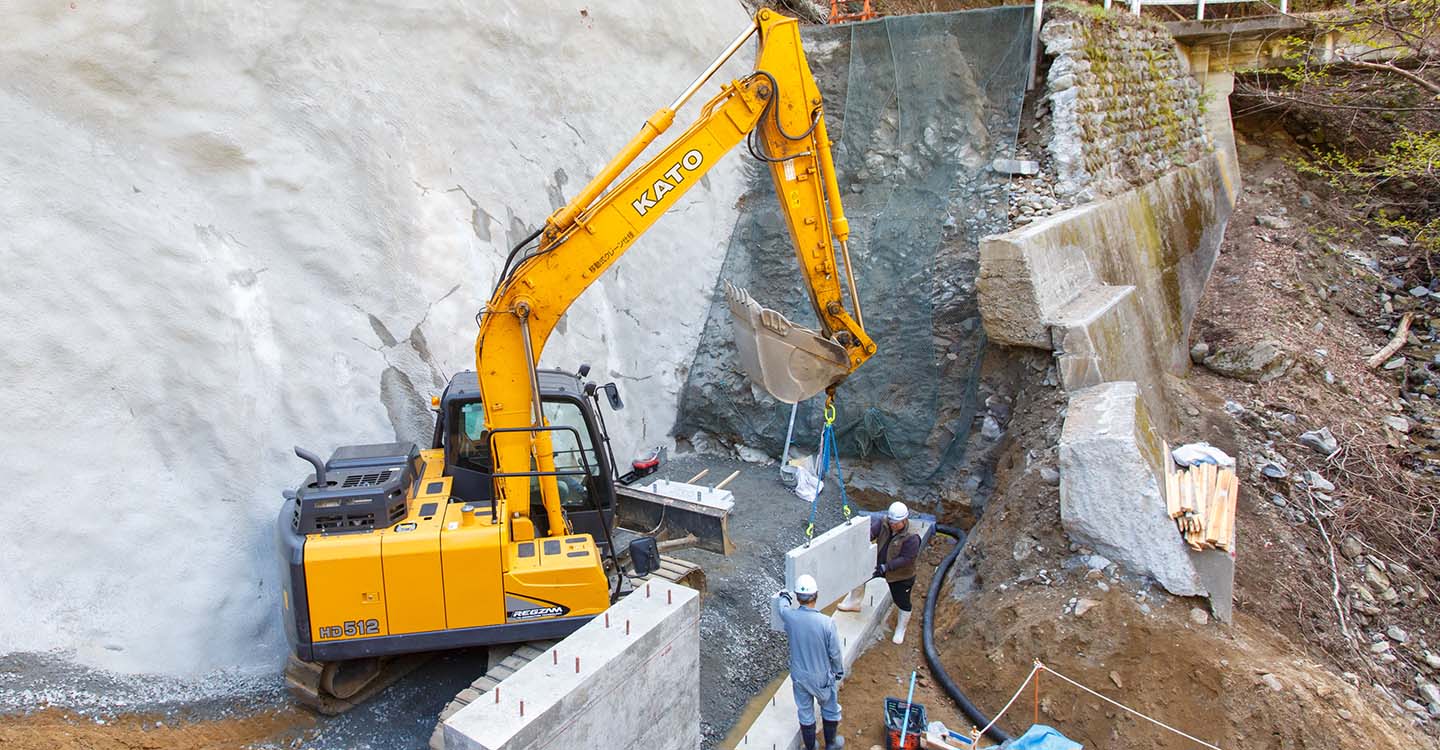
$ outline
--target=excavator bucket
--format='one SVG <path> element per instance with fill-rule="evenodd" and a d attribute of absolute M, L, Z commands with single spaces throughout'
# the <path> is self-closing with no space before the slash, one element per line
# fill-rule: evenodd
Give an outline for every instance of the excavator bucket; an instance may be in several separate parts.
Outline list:
<path fill-rule="evenodd" d="M 736 345 L 743 368 L 749 378 L 777 399 L 786 403 L 796 403 L 817 395 L 846 376 L 850 372 L 848 355 L 842 346 L 814 331 L 794 324 L 779 312 L 763 307 L 744 290 L 727 282 L 725 286 L 726 299 L 732 313 Z"/>

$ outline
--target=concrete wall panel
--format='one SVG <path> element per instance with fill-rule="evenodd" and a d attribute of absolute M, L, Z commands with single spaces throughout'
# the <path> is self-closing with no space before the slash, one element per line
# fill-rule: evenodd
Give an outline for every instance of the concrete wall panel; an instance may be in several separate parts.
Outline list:
<path fill-rule="evenodd" d="M 1187 370 L 1190 324 L 1216 259 L 1226 223 L 1233 209 L 1234 187 L 1218 151 L 1136 189 L 1054 215 L 1017 230 L 982 240 L 978 294 L 986 331 L 997 341 L 1052 349 L 1057 335 L 1041 335 L 1054 327 L 1070 325 L 1076 314 L 1071 304 L 1092 286 L 1133 286 L 1133 302 L 1115 306 L 1114 314 L 1096 317 L 1089 333 L 1092 339 L 1132 340 L 1150 350 L 1146 356 L 1109 359 L 1103 347 L 1094 348 L 1105 379 L 1157 383 L 1164 372 L 1180 374 Z M 1164 419 L 1169 416 L 1164 403 L 1146 388 L 1147 405 Z"/>
<path fill-rule="evenodd" d="M 689 588 L 654 580 L 610 609 L 608 615 L 594 620 L 500 683 L 497 700 L 488 695 L 457 712 L 444 723 L 445 746 L 450 750 L 498 750 L 592 748 L 645 748 L 649 750 L 694 750 L 700 743 L 699 682 L 699 593 Z"/>
<path fill-rule="evenodd" d="M 876 548 L 869 538 L 869 517 L 862 515 L 820 534 L 808 544 L 786 552 L 785 565 L 786 588 L 793 591 L 798 576 L 808 574 L 815 577 L 819 591 L 818 607 L 822 609 L 841 599 L 851 590 L 868 580 L 875 567 Z"/>

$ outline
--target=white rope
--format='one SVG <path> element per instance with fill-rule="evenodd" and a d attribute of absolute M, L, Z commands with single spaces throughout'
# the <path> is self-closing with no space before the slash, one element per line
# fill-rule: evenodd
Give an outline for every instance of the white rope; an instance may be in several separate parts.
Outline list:
<path fill-rule="evenodd" d="M 1217 746 L 1206 742 L 1137 711 L 1117 702 L 1055 671 L 1048 666 L 1040 665 L 1037 660 L 1037 669 L 1042 669 L 1051 674 L 1090 694 L 1126 711 L 1205 747 L 1215 750 L 1222 750 Z M 1033 669 L 1031 675 L 1035 675 Z"/>
<path fill-rule="evenodd" d="M 1010 700 L 991 720 L 984 728 L 975 733 L 974 738 L 977 740 L 992 728 L 996 723 L 1000 719 L 1019 697 L 1026 687 L 1034 677 L 1037 672 L 1045 667 L 1037 660 L 1032 670 Z"/>

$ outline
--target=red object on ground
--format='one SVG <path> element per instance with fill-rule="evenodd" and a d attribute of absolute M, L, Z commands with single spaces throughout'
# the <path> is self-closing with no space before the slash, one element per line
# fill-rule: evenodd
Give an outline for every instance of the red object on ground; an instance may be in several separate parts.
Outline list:
<path fill-rule="evenodd" d="M 831 7 L 829 17 L 829 23 L 834 24 L 852 21 L 865 21 L 874 19 L 879 16 L 872 8 L 871 0 L 863 0 L 863 5 L 860 11 L 852 10 L 854 4 L 862 0 L 831 0 Z"/>

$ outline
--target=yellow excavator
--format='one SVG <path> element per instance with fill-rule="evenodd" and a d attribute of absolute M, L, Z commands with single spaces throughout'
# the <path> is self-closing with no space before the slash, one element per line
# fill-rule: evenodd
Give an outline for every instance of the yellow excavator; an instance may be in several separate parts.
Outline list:
<path fill-rule="evenodd" d="M 477 316 L 476 371 L 458 373 L 432 405 L 438 415 L 430 448 L 401 443 L 338 447 L 327 461 L 296 447 L 315 470 L 286 499 L 277 527 L 283 571 L 283 616 L 291 648 L 286 682 L 297 699 L 326 713 L 340 712 L 371 696 L 427 651 L 564 637 L 606 609 L 625 591 L 626 575 L 612 543 L 616 484 L 632 478 L 618 475 L 600 407 L 602 392 L 612 409 L 623 406 L 614 384 L 585 383 L 588 367 L 575 374 L 537 367 L 546 341 L 567 308 L 727 153 L 744 140 L 753 156 L 769 165 L 820 331 L 800 327 L 727 283 L 741 363 L 748 376 L 781 401 L 793 403 L 833 389 L 877 350 L 864 328 L 847 246 L 848 235 L 820 95 L 801 46 L 798 21 L 761 9 L 751 24 L 673 103 L 650 116 L 639 133 L 578 195 L 511 251 L 491 297 Z M 760 40 L 755 72 L 724 85 L 687 130 L 647 162 L 620 178 L 676 117 L 676 112 L 753 36 Z M 643 546 L 632 558 L 639 576 L 653 571 Z"/>

